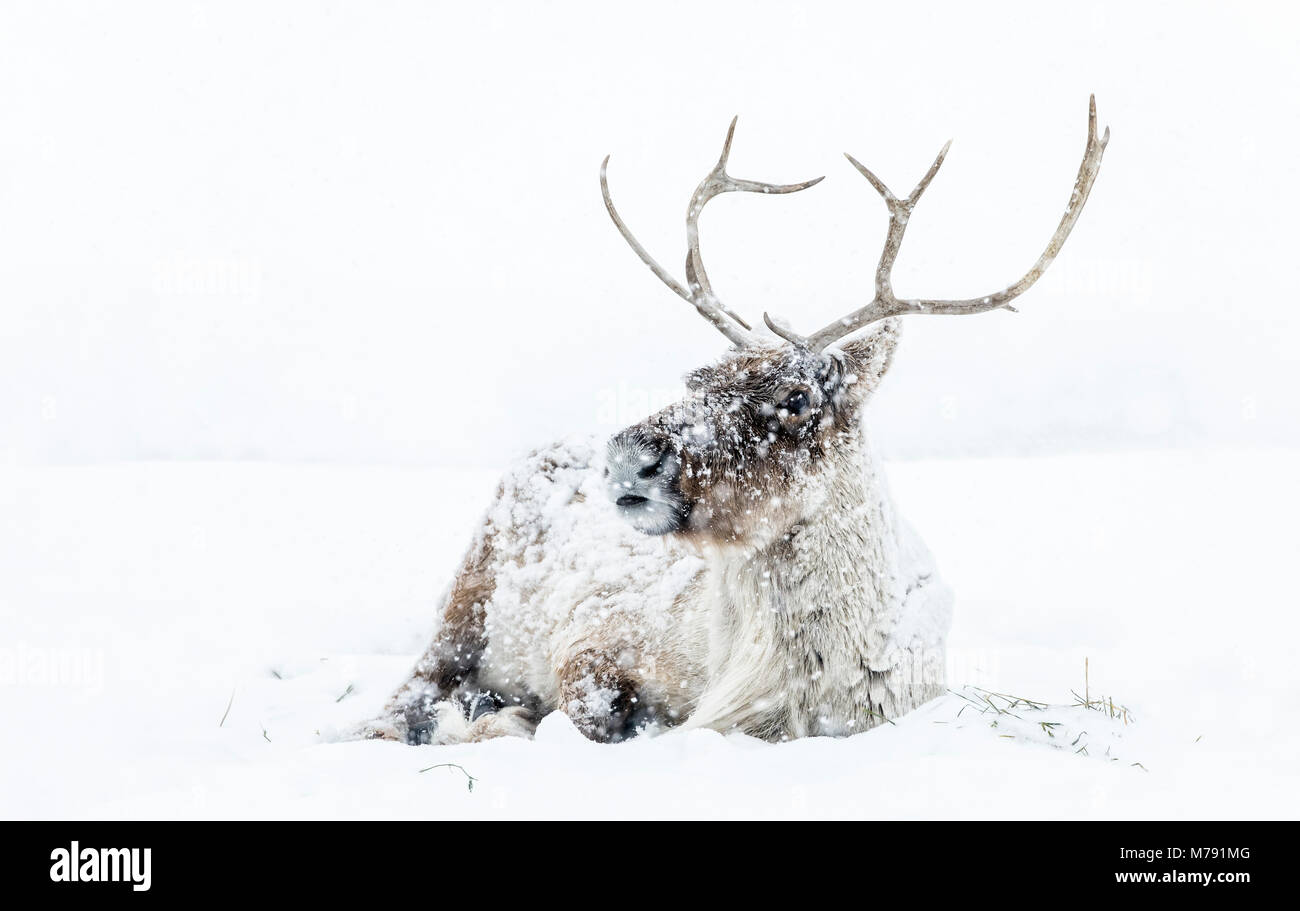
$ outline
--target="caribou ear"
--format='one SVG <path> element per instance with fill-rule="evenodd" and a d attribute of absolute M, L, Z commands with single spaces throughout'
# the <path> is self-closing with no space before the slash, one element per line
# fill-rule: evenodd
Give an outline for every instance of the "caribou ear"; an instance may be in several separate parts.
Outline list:
<path fill-rule="evenodd" d="M 845 358 L 848 371 L 856 376 L 856 380 L 850 387 L 850 394 L 860 402 L 864 401 L 872 394 L 891 365 L 901 332 L 901 320 L 896 317 L 882 321 L 871 333 L 842 343 L 839 347 Z"/>

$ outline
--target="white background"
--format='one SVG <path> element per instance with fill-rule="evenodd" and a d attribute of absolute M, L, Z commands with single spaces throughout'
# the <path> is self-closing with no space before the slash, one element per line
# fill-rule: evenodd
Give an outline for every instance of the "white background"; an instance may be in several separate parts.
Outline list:
<path fill-rule="evenodd" d="M 654 3 L 6 3 L 0 10 L 0 724 L 22 744 L 0 755 L 0 816 L 350 816 L 1289 817 L 1300 814 L 1294 569 L 1300 508 L 1296 237 L 1297 13 L 1282 3 Z M 901 510 L 922 530 L 957 597 L 948 678 L 1048 703 L 1022 720 L 982 714 L 956 693 L 862 736 L 769 745 L 704 730 L 609 747 L 588 743 L 556 712 L 534 740 L 419 748 L 335 738 L 378 711 L 429 638 L 436 603 L 503 470 L 519 452 L 574 432 L 610 433 L 680 393 L 679 375 L 721 354 L 725 341 L 647 272 L 608 222 L 596 180 L 605 153 L 621 214 L 667 268 L 681 269 L 685 204 L 739 113 L 732 173 L 765 181 L 827 180 L 793 197 L 724 196 L 701 219 L 704 250 L 717 292 L 752 321 L 769 309 L 809 332 L 866 300 L 887 218 L 882 202 L 839 154 L 848 150 L 905 193 L 949 137 L 953 151 L 913 218 L 894 278 L 903 296 L 977 296 L 1009 284 L 1034 262 L 1058 221 L 1079 165 L 1090 92 L 1113 136 L 1089 204 L 1058 261 L 1013 313 L 908 319 L 900 353 L 869 414 Z M 1119 720 L 1072 704 L 1084 688 L 1132 709 Z M 453 775 L 418 770 L 458 762 L 481 779 L 472 793 Z"/>
<path fill-rule="evenodd" d="M 1287 4 L 1178 4 L 1037 4 L 589 4 L 309 3 L 5 4 L 0 34 L 0 458 L 23 463 L 139 459 L 261 459 L 504 466 L 512 455 L 568 431 L 613 431 L 675 393 L 680 374 L 719 354 L 725 342 L 639 264 L 610 224 L 598 195 L 598 162 L 608 153 L 614 199 L 647 247 L 679 274 L 686 198 L 716 157 L 728 119 L 740 114 L 732 173 L 775 182 L 827 175 L 812 191 L 778 199 L 733 195 L 714 202 L 703 219 L 704 250 L 720 295 L 752 321 L 768 308 L 808 332 L 865 301 L 886 222 L 884 205 L 839 154 L 848 149 L 899 191 L 910 189 L 946 138 L 956 139 L 947 163 L 914 218 L 895 276 L 900 294 L 974 296 L 1008 284 L 1032 264 L 1064 208 L 1082 151 L 1088 93 L 1114 134 L 1093 197 L 1062 257 L 1015 314 L 913 320 L 874 424 L 891 457 L 1293 443 L 1300 432 L 1293 339 L 1300 322 L 1290 209 L 1297 196 L 1295 14 Z"/>

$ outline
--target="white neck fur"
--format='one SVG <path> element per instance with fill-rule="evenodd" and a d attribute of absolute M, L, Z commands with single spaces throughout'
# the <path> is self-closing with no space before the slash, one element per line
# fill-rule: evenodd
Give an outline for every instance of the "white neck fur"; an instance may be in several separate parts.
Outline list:
<path fill-rule="evenodd" d="M 835 449 L 831 462 L 810 479 L 802 501 L 808 505 L 801 519 L 760 549 L 720 548 L 708 554 L 709 681 L 686 725 L 726 730 L 733 728 L 768 737 L 850 733 L 870 727 L 884 700 L 878 675 L 890 669 L 890 637 L 903 602 L 893 511 L 882 475 L 866 441 L 859 438 Z"/>

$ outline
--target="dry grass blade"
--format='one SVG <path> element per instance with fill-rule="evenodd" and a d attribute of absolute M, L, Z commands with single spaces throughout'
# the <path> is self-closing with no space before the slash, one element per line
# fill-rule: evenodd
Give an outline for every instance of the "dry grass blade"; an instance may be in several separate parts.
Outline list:
<path fill-rule="evenodd" d="M 463 766 L 453 763 L 441 763 L 435 765 L 420 769 L 418 773 L 422 773 L 439 768 L 447 768 L 452 771 L 459 770 L 466 778 L 468 791 L 472 792 L 477 778 L 469 773 Z"/>
<path fill-rule="evenodd" d="M 879 718 L 888 723 L 892 726 L 896 726 L 896 723 L 882 714 L 873 710 L 868 709 L 868 714 Z"/>

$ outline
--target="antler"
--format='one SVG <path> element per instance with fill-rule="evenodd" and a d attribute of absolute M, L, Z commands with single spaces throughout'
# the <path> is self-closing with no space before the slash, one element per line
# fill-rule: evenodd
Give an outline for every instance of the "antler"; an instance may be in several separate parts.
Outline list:
<path fill-rule="evenodd" d="M 1097 135 L 1095 96 L 1090 96 L 1087 145 L 1068 206 L 1054 234 L 1033 268 L 1014 284 L 986 296 L 962 300 L 897 299 L 892 289 L 891 275 L 911 213 L 943 162 L 950 144 L 945 145 L 926 174 L 908 196 L 900 200 L 868 169 L 846 153 L 846 157 L 883 198 L 889 210 L 889 224 L 884 247 L 876 272 L 874 298 L 870 303 L 807 337 L 801 336 L 764 315 L 765 322 L 773 332 L 792 343 L 816 351 L 869 324 L 893 316 L 914 313 L 954 315 L 972 314 L 1000 308 L 1015 311 L 1009 303 L 1033 285 L 1053 261 L 1068 237 L 1086 202 L 1100 167 L 1101 159 L 1110 136 L 1108 127 L 1100 140 Z"/>
<path fill-rule="evenodd" d="M 654 260 L 636 239 L 616 211 L 608 187 L 606 173 L 609 156 L 601 163 L 600 178 L 603 198 L 612 220 L 624 238 L 638 256 L 664 284 L 689 303 L 737 347 L 748 347 L 754 344 L 749 325 L 717 299 L 712 290 L 699 249 L 698 220 L 703 207 L 713 198 L 723 193 L 737 191 L 771 194 L 786 194 L 806 189 L 820 182 L 822 177 L 795 184 L 781 185 L 736 179 L 727 174 L 726 169 L 737 119 L 733 117 L 717 164 L 694 191 L 687 211 L 686 226 L 688 249 L 685 268 L 687 283 L 685 288 Z"/>

